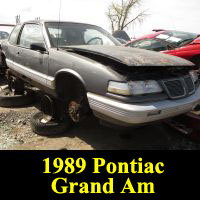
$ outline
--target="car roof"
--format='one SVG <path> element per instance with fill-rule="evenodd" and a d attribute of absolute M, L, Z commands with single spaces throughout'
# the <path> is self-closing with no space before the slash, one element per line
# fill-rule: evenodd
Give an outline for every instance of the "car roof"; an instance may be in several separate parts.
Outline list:
<path fill-rule="evenodd" d="M 80 22 L 66 21 L 51 20 L 30 20 L 32 21 L 27 21 L 20 24 L 33 23 L 42 23 L 40 24 L 49 23 L 67 23 L 82 24 L 94 26 L 98 26 L 97 25 L 85 23 Z"/>

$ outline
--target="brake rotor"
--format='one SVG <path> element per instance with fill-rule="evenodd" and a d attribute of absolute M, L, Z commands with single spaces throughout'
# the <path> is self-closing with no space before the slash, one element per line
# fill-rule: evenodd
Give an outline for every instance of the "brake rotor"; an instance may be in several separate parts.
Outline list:
<path fill-rule="evenodd" d="M 80 122 L 80 116 L 81 118 L 80 114 L 81 116 L 80 111 L 81 107 L 80 103 L 74 102 L 76 101 L 72 101 L 69 103 L 68 110 L 69 115 L 73 122 L 77 123 Z"/>

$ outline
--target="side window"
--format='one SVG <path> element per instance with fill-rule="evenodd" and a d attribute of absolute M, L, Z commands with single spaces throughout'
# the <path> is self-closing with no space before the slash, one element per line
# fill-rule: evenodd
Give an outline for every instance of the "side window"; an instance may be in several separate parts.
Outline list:
<path fill-rule="evenodd" d="M 88 29 L 86 29 L 84 33 L 84 42 L 85 44 L 94 45 L 113 45 L 113 43 L 108 37 L 104 35 L 100 32 L 96 30 Z"/>
<path fill-rule="evenodd" d="M 25 26 L 24 26 L 20 37 L 19 44 L 21 47 L 30 48 L 31 44 L 36 43 L 43 43 L 44 45 L 44 39 L 42 31 L 40 25 L 34 24 L 25 24 Z"/>
<path fill-rule="evenodd" d="M 15 27 L 12 32 L 9 39 L 9 43 L 15 45 L 17 44 L 18 35 L 20 31 L 21 27 L 22 26 L 19 25 L 15 26 Z"/>

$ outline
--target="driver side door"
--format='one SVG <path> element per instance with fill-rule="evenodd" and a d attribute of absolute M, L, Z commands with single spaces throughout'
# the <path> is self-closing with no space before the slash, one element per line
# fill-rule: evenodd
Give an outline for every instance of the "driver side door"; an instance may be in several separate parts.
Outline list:
<path fill-rule="evenodd" d="M 47 52 L 43 52 L 34 50 L 31 47 L 32 44 L 42 44 L 46 46 L 43 34 L 41 25 L 40 24 L 36 24 L 28 23 L 23 26 L 20 36 L 18 40 L 18 43 L 16 51 L 16 63 L 24 69 L 21 73 L 25 73 L 29 78 L 30 75 L 32 79 L 38 80 L 44 82 L 46 81 L 46 79 L 48 72 L 48 57 L 49 57 Z"/>

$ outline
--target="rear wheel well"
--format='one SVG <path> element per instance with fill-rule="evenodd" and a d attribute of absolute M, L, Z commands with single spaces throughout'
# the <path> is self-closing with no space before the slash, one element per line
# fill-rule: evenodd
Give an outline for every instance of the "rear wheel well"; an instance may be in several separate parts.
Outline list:
<path fill-rule="evenodd" d="M 86 94 L 86 90 L 82 82 L 75 76 L 71 74 L 67 73 L 62 73 L 58 75 L 57 74 L 55 82 L 56 90 L 56 91 L 58 98 L 64 100 L 68 100 L 70 96 L 70 98 L 75 98 L 80 96 L 84 94 Z"/>

